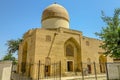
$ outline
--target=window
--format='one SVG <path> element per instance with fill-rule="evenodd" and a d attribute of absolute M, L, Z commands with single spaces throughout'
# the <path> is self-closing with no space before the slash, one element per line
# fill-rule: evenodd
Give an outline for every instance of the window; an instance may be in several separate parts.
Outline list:
<path fill-rule="evenodd" d="M 89 41 L 86 41 L 86 45 L 89 46 Z"/>
<path fill-rule="evenodd" d="M 73 62 L 71 61 L 67 61 L 67 69 L 68 73 L 69 71 L 73 71 Z"/>
<path fill-rule="evenodd" d="M 46 35 L 46 41 L 51 41 L 51 36 L 50 35 Z"/>
<path fill-rule="evenodd" d="M 69 43 L 66 47 L 66 56 L 74 56 L 74 47 L 70 44 Z"/>

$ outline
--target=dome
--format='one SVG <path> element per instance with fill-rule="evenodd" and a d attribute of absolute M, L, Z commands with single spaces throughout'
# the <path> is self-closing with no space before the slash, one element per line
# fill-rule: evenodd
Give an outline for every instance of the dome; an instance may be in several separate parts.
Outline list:
<path fill-rule="evenodd" d="M 58 4 L 53 4 L 49 6 L 43 11 L 42 16 L 41 22 L 42 24 L 42 28 L 58 28 L 62 27 L 65 28 L 69 28 L 69 16 L 67 10 L 62 6 Z"/>
<path fill-rule="evenodd" d="M 47 19 L 54 18 L 61 18 L 69 22 L 69 16 L 67 10 L 62 6 L 58 4 L 53 4 L 49 6 L 43 11 L 42 16 L 42 20 L 40 21 L 43 21 Z"/>

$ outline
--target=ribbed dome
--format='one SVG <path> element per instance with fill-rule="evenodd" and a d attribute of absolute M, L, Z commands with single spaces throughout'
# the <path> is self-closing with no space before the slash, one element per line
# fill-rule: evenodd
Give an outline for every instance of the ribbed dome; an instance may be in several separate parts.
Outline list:
<path fill-rule="evenodd" d="M 58 4 L 53 4 L 49 6 L 43 11 L 42 16 L 42 21 L 47 20 L 45 19 L 56 18 L 61 18 L 68 21 L 69 23 L 69 16 L 67 10 L 62 6 Z"/>

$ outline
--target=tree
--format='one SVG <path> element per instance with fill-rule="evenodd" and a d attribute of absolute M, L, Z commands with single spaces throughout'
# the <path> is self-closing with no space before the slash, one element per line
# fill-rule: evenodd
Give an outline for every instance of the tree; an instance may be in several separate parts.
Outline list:
<path fill-rule="evenodd" d="M 12 54 L 10 53 L 16 53 L 14 52 L 18 51 L 19 47 L 19 45 L 22 41 L 22 39 L 19 39 L 15 40 L 11 40 L 7 41 L 6 45 L 8 46 L 8 53 Z"/>
<path fill-rule="evenodd" d="M 97 35 L 102 39 L 103 43 L 100 47 L 102 47 L 105 51 L 105 53 L 103 53 L 107 56 L 110 56 L 114 58 L 120 58 L 120 17 L 119 19 L 120 12 L 120 8 L 116 9 L 115 9 L 113 17 L 109 17 L 104 15 L 104 12 L 102 12 L 102 20 L 106 23 L 106 27 L 102 28 L 102 31 L 98 33 L 95 34 Z"/>
<path fill-rule="evenodd" d="M 7 48 L 8 52 L 3 58 L 3 61 L 8 60 L 13 61 L 13 64 L 16 64 L 17 63 L 15 57 L 13 57 L 13 52 L 14 54 L 17 50 L 18 52 L 19 46 L 19 45 L 22 41 L 22 39 L 19 39 L 15 40 L 11 40 L 7 41 L 6 45 L 8 46 L 8 50 Z"/>
<path fill-rule="evenodd" d="M 8 53 L 3 57 L 2 61 L 12 61 L 14 63 L 12 64 L 17 64 L 16 58 L 12 56 L 14 55 L 12 54 Z"/>
<path fill-rule="evenodd" d="M 3 57 L 3 61 L 7 60 L 14 61 L 15 61 L 15 57 L 12 56 L 12 54 L 7 54 Z"/>

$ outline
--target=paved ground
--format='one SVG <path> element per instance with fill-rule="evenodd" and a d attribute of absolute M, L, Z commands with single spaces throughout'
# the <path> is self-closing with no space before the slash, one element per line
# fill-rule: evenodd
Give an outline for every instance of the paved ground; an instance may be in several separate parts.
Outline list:
<path fill-rule="evenodd" d="M 62 77 L 61 80 L 83 80 L 82 77 L 83 76 L 75 76 L 71 77 Z M 95 75 L 87 75 L 89 76 L 84 76 L 84 80 L 96 80 Z M 108 80 L 106 78 L 106 74 L 99 74 L 101 75 L 97 75 L 97 80 Z M 46 80 L 54 80 L 54 79 L 43 79 Z M 60 79 L 56 79 L 55 80 L 59 80 Z"/>
<path fill-rule="evenodd" d="M 62 77 L 62 79 L 60 80 L 82 80 L 82 76 L 76 76 L 72 77 Z M 96 80 L 95 75 L 90 75 L 88 76 L 84 76 L 84 80 Z M 106 77 L 105 73 L 104 75 L 97 75 L 97 80 L 107 80 Z"/>

